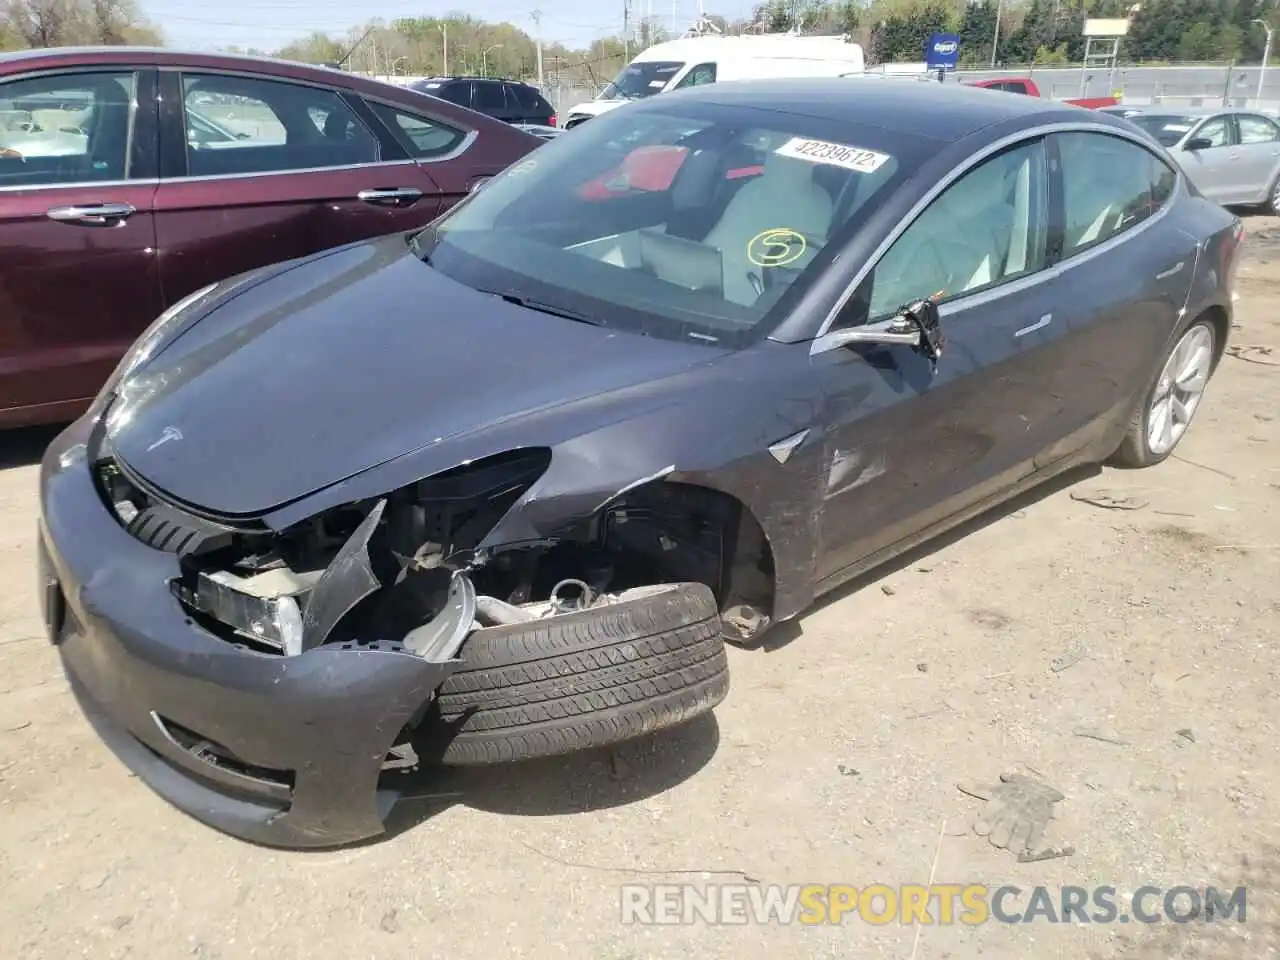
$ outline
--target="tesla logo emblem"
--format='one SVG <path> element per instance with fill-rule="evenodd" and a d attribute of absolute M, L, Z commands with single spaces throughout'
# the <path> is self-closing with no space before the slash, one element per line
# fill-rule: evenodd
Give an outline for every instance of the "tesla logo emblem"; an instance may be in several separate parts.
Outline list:
<path fill-rule="evenodd" d="M 147 453 L 170 441 L 179 441 L 183 439 L 183 434 L 178 428 L 171 426 L 166 426 L 162 432 L 159 438 L 146 448 Z"/>

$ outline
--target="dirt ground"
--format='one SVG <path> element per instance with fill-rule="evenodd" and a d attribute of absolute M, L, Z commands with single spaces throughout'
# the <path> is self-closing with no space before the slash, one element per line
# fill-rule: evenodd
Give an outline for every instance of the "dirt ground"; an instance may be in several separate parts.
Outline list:
<path fill-rule="evenodd" d="M 1177 458 L 1149 471 L 1091 473 L 1009 508 L 818 607 L 760 651 L 730 650 L 733 690 L 713 718 L 607 753 L 478 772 L 453 772 L 428 788 L 456 795 L 405 803 L 387 840 L 345 851 L 303 854 L 260 849 L 215 833 L 167 806 L 127 773 L 80 717 L 41 629 L 33 587 L 36 466 L 47 431 L 0 436 L 0 653 L 0 958 L 421 958 L 779 958 L 1261 958 L 1280 954 L 1280 754 L 1276 745 L 1280 585 L 1280 220 L 1252 218 L 1233 343 L 1276 347 L 1272 357 L 1225 358 Z M 619 883 L 732 882 L 738 870 L 765 883 L 1013 883 L 1022 886 L 1248 885 L 1247 923 L 932 926 L 923 930 L 851 919 L 843 926 L 633 926 L 620 923 Z M 1076 849 L 1066 858 L 1022 864 L 967 830 L 979 805 L 954 785 L 1029 768 L 1065 793 L 1045 842 Z M 1105 509 L 1074 498 L 1105 491 L 1133 509 Z"/>

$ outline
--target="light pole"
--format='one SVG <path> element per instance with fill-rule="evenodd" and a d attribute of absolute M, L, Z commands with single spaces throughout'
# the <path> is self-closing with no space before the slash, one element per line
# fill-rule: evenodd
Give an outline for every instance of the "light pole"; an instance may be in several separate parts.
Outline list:
<path fill-rule="evenodd" d="M 1273 30 L 1268 23 L 1260 19 L 1255 19 L 1251 21 L 1262 26 L 1266 32 L 1266 39 L 1255 101 L 1255 110 L 1260 108 L 1267 66 L 1272 46 Z"/>
<path fill-rule="evenodd" d="M 488 53 L 496 49 L 503 47 L 503 43 L 498 43 L 490 46 L 482 51 L 482 73 L 484 77 L 488 77 L 487 62 L 487 57 Z"/>
<path fill-rule="evenodd" d="M 997 54 L 1001 20 L 1003 0 L 998 0 L 997 4 L 996 17 L 993 38 L 993 44 L 990 67 L 994 70 L 996 68 Z"/>

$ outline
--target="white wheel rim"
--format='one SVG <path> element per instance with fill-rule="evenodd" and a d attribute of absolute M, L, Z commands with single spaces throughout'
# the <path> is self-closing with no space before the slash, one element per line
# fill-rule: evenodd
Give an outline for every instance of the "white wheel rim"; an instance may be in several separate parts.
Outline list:
<path fill-rule="evenodd" d="M 1162 456 L 1168 453 L 1177 445 L 1190 423 L 1199 405 L 1211 371 L 1215 336 L 1207 324 L 1197 324 L 1185 333 L 1171 352 L 1154 390 L 1147 418 L 1147 442 L 1152 455 Z"/>
<path fill-rule="evenodd" d="M 1280 179 L 1278 179 L 1273 189 L 1273 192 L 1271 196 L 1271 204 L 1274 210 L 1280 211 Z"/>

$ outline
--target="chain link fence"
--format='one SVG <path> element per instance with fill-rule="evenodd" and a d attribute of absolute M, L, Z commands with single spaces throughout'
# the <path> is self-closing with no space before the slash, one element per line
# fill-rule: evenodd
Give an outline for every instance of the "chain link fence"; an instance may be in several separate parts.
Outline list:
<path fill-rule="evenodd" d="M 1078 65 L 1048 67 L 1012 66 L 996 70 L 960 70 L 955 77 L 961 82 L 1009 77 L 1032 77 L 1044 97 L 1052 99 L 1117 96 L 1125 103 L 1137 105 L 1158 104 L 1179 107 L 1222 105 L 1260 109 L 1280 114 L 1280 67 L 1268 68 L 1264 74 L 1259 66 L 1238 66 L 1226 62 L 1153 67 L 1117 65 L 1114 69 L 1092 65 L 1087 70 Z M 548 82 L 542 86 L 543 93 L 561 115 L 596 96 L 597 88 L 584 85 L 563 85 Z M 1259 79 L 1264 85 L 1259 97 Z"/>

